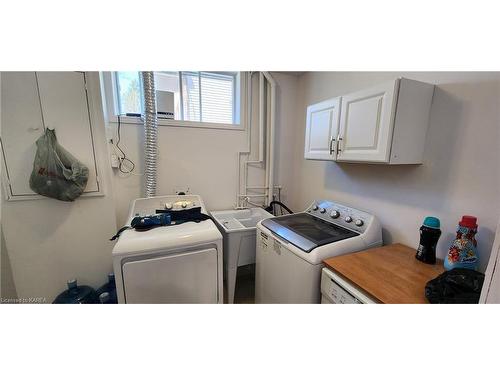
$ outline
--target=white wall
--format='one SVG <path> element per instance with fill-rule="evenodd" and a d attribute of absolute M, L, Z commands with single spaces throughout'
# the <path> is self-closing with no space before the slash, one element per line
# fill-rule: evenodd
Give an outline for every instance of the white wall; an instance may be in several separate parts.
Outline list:
<path fill-rule="evenodd" d="M 477 236 L 482 270 L 486 266 L 500 212 L 500 166 L 500 73 L 414 73 L 398 73 L 316 72 L 303 74 L 299 79 L 296 116 L 295 141 L 293 148 L 293 165 L 292 206 L 297 210 L 304 209 L 313 199 L 322 198 L 336 200 L 371 212 L 379 217 L 384 228 L 384 243 L 400 242 L 413 247 L 419 244 L 419 228 L 425 216 L 432 215 L 441 219 L 442 235 L 438 245 L 438 256 L 443 258 L 452 239 L 459 219 L 464 213 L 478 216 L 479 232 Z M 389 166 L 312 161 L 303 159 L 306 105 L 332 97 L 358 90 L 400 76 L 436 84 L 431 113 L 424 164 L 420 166 Z"/>
<path fill-rule="evenodd" d="M 176 188 L 189 188 L 191 193 L 201 195 L 208 210 L 233 209 L 236 202 L 237 184 L 238 176 L 237 153 L 245 150 L 247 143 L 247 131 L 185 127 L 159 126 L 159 153 L 157 195 L 174 194 Z M 293 128 L 295 111 L 294 106 L 296 95 L 297 77 L 288 74 L 272 73 L 278 84 L 276 134 L 283 137 L 284 142 L 277 141 L 276 162 L 276 185 L 281 184 L 286 186 L 281 196 L 286 197 L 289 175 L 287 165 L 291 150 L 288 143 L 293 133 L 288 130 Z M 114 169 L 113 174 L 114 195 L 118 226 L 122 226 L 126 220 L 130 202 L 143 195 L 143 178 L 139 175 L 123 175 Z M 122 124 L 120 145 L 126 153 L 137 165 L 135 172 L 142 173 L 143 169 L 143 126 L 134 124 Z M 253 76 L 253 97 L 252 158 L 258 151 L 258 75 Z M 264 172 L 262 168 L 250 167 L 249 176 L 251 185 L 263 185 Z M 116 124 L 110 124 L 112 131 L 116 133 Z"/>
<path fill-rule="evenodd" d="M 0 186 L 0 303 L 5 302 L 9 302 L 9 300 L 13 300 L 17 299 L 17 294 L 14 283 L 12 274 L 12 270 L 6 246 L 3 232 L 3 228 L 1 223 L 2 213 L 2 202 L 3 192 Z M 3 169 L 3 153 L 0 153 L 0 169 L 4 170 Z M 1 121 L 1 113 L 2 109 L 0 104 L 0 131 L 1 131 L 2 122 Z M 1 89 L 0 91 L 0 102 L 1 104 Z M 0 75 L 0 86 L 1 84 L 1 73 Z"/>
<path fill-rule="evenodd" d="M 288 206 L 292 203 L 292 191 L 297 182 L 294 179 L 294 171 L 295 167 L 294 162 L 295 155 L 296 150 L 294 146 L 297 138 L 296 129 L 297 118 L 298 90 L 299 79 L 296 75 L 272 73 L 273 77 L 277 77 L 278 82 L 277 93 L 277 124 L 275 136 L 276 138 L 275 161 L 276 169 L 275 173 L 276 183 L 282 185 L 282 202 Z"/>
<path fill-rule="evenodd" d="M 15 301 L 17 298 L 17 294 L 12 274 L 12 269 L 10 263 L 10 261 L 6 247 L 4 238 L 3 231 L 0 230 L 0 275 L 0 303 L 7 303 Z"/>
<path fill-rule="evenodd" d="M 63 202 L 47 198 L 24 201 L 2 201 L 2 225 L 16 289 L 19 298 L 45 298 L 45 302 L 51 303 L 55 296 L 64 290 L 68 279 L 77 278 L 80 284 L 86 284 L 97 287 L 106 281 L 108 272 L 112 270 L 111 254 L 112 244 L 109 239 L 116 229 L 115 214 L 110 175 L 108 168 L 104 121 L 100 99 L 98 74 L 92 74 L 92 78 L 89 82 L 93 94 L 93 105 L 97 112 L 94 118 L 98 120 L 94 130 L 96 151 L 101 157 L 103 168 L 102 181 L 106 189 L 106 195 L 101 197 L 82 197 L 74 202 Z"/>

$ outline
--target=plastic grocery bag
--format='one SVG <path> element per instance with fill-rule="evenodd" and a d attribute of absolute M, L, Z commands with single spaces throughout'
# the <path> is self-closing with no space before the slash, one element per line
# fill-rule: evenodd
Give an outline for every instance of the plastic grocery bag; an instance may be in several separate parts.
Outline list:
<path fill-rule="evenodd" d="M 37 149 L 34 162 L 33 170 L 29 181 L 30 187 L 33 191 L 41 195 L 64 201 L 73 201 L 81 195 L 85 189 L 88 179 L 89 172 L 88 168 L 62 147 L 57 141 L 55 130 L 46 129 L 44 134 L 36 142 Z"/>
<path fill-rule="evenodd" d="M 462 304 L 471 303 L 475 304 L 479 302 L 480 295 L 484 279 L 484 274 L 471 269 L 455 268 L 440 275 L 426 284 L 425 290 L 425 294 L 430 303 L 453 304 Z"/>

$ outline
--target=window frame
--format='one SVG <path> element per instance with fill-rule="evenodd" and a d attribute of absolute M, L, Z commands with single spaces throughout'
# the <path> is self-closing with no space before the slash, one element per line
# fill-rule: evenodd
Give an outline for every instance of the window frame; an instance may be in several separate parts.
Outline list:
<path fill-rule="evenodd" d="M 190 128 L 218 129 L 242 131 L 246 129 L 247 106 L 242 104 L 247 102 L 247 88 L 248 72 L 241 71 L 240 74 L 240 80 L 236 82 L 234 109 L 235 113 L 239 113 L 239 124 L 232 123 L 230 124 L 181 120 L 169 119 L 164 119 L 158 118 L 157 122 L 159 126 L 166 126 Z M 118 110 L 119 106 L 117 94 L 118 83 L 116 79 L 116 71 L 109 71 L 107 72 L 101 72 L 101 78 L 102 90 L 104 94 L 105 115 L 107 123 L 118 123 Z M 121 115 L 120 120 L 121 123 L 142 125 L 143 121 L 140 117 Z M 240 93 L 238 101 L 236 96 L 237 89 Z"/>

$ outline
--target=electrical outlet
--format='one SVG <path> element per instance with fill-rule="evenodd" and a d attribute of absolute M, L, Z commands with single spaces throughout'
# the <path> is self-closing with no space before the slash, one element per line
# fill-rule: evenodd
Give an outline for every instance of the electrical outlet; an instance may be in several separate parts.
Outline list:
<path fill-rule="evenodd" d="M 120 162 L 118 157 L 115 153 L 111 153 L 111 167 L 114 168 L 119 168 L 119 166 Z"/>

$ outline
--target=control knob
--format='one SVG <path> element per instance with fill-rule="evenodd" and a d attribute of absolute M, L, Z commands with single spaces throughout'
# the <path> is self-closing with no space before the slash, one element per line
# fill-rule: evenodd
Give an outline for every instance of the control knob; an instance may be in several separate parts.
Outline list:
<path fill-rule="evenodd" d="M 187 206 L 187 202 L 182 202 L 181 205 L 182 208 L 186 208 Z"/>
<path fill-rule="evenodd" d="M 318 210 L 318 206 L 317 205 L 313 205 L 312 208 L 313 211 L 317 211 Z"/>
<path fill-rule="evenodd" d="M 345 217 L 345 222 L 349 223 L 352 222 L 352 217 L 348 216 Z"/>
<path fill-rule="evenodd" d="M 174 207 L 173 206 L 172 203 L 165 203 L 165 209 L 170 210 Z"/>
<path fill-rule="evenodd" d="M 320 213 L 325 213 L 326 211 L 326 209 L 325 208 L 321 208 L 320 211 Z"/>
<path fill-rule="evenodd" d="M 337 218 L 341 215 L 340 214 L 337 210 L 333 210 L 332 212 L 331 210 L 330 216 L 333 218 Z"/>
<path fill-rule="evenodd" d="M 358 219 L 355 221 L 355 225 L 359 227 L 363 226 L 364 222 L 362 221 L 364 220 Z"/>

